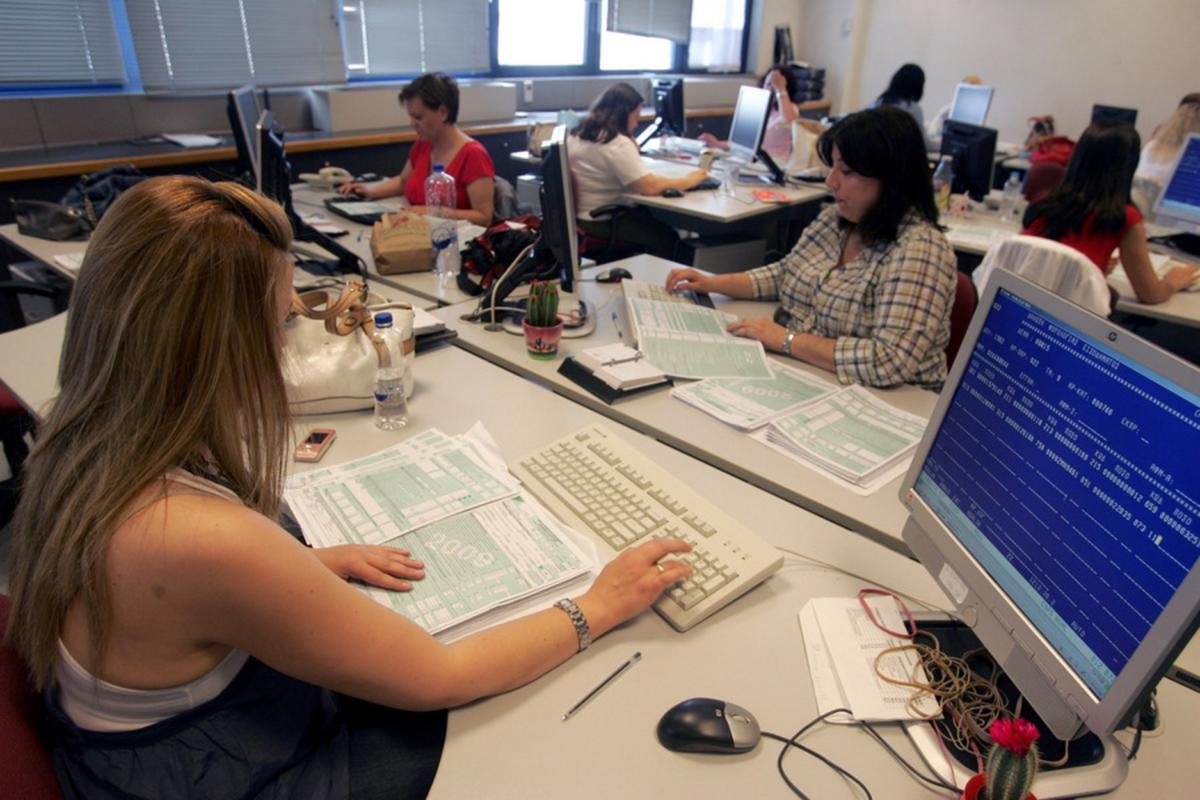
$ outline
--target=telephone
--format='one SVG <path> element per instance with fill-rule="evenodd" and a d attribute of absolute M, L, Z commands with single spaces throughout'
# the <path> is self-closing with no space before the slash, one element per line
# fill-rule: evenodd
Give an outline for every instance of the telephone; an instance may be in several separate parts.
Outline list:
<path fill-rule="evenodd" d="M 333 189 L 340 185 L 354 180 L 353 176 L 344 168 L 333 166 L 324 166 L 316 173 L 303 173 L 299 175 L 299 179 L 317 188 Z"/>

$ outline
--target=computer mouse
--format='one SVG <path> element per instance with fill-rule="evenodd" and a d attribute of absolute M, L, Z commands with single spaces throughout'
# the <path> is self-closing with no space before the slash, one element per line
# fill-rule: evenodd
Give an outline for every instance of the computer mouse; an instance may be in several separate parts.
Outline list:
<path fill-rule="evenodd" d="M 624 279 L 632 279 L 632 274 L 626 269 L 618 267 L 602 271 L 596 275 L 595 279 L 597 283 L 617 283 Z"/>
<path fill-rule="evenodd" d="M 684 196 L 684 193 L 678 189 L 672 188 L 668 188 L 661 191 L 661 196 L 667 198 L 679 198 Z"/>
<path fill-rule="evenodd" d="M 692 698 L 675 705 L 664 714 L 657 725 L 657 736 L 661 744 L 671 751 L 729 754 L 746 752 L 755 748 L 761 737 L 761 730 L 754 716 L 740 706 L 711 698 Z"/>

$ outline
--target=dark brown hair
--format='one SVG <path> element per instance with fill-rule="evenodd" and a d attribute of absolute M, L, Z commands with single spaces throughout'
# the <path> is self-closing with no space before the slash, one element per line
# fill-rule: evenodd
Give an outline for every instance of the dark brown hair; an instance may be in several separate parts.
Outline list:
<path fill-rule="evenodd" d="M 447 109 L 447 123 L 456 124 L 459 108 L 459 90 L 456 80 L 446 73 L 435 72 L 422 75 L 403 87 L 399 94 L 399 100 L 403 104 L 414 98 L 419 99 L 428 108 L 435 111 L 442 108 Z"/>

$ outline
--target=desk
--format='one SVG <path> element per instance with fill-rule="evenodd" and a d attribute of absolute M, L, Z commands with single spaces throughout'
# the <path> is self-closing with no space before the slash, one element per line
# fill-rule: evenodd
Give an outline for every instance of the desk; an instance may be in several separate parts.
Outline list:
<path fill-rule="evenodd" d="M 757 716 L 764 729 L 789 735 L 817 713 L 795 612 L 812 596 L 851 595 L 866 582 L 788 555 L 783 569 L 754 590 L 687 633 L 679 634 L 653 613 L 643 614 L 598 641 L 590 650 L 528 686 L 451 711 L 442 761 L 429 797 L 435 800 L 469 797 L 509 798 L 718 797 L 790 797 L 774 769 L 779 746 L 766 740 L 749 754 L 721 757 L 671 753 L 659 746 L 653 734 L 659 716 L 674 703 L 692 696 L 712 696 L 741 704 Z M 433 425 L 454 433 L 481 419 L 510 461 L 562 435 L 599 419 L 595 413 L 454 348 L 444 347 L 417 357 L 417 391 L 410 406 L 411 432 Z M 920 565 L 659 443 L 630 431 L 619 431 L 633 445 L 706 497 L 716 497 L 765 538 L 846 570 L 873 577 L 938 606 L 946 601 Z M 1165 681 L 1162 687 L 1166 726 L 1161 737 L 1147 739 L 1118 798 L 1167 797 L 1193 782 L 1187 771 L 1178 767 L 1190 754 L 1199 697 Z M 805 741 L 855 772 L 881 798 L 938 797 L 924 790 L 862 732 L 847 726 L 820 726 Z M 411 434 L 375 431 L 366 413 L 302 419 L 300 423 L 335 427 L 340 433 L 328 460 L 359 457 Z M 813 761 L 792 754 L 784 762 L 794 779 L 815 798 L 853 797 L 841 779 Z M 643 653 L 642 662 L 566 723 L 560 715 L 636 649 Z M 883 725 L 883 736 L 907 758 L 917 757 L 898 726 Z"/>
<path fill-rule="evenodd" d="M 638 430 L 780 497 L 906 554 L 908 550 L 899 537 L 908 514 L 898 498 L 899 478 L 866 498 L 775 451 L 748 439 L 745 435 L 674 398 L 665 390 L 649 392 L 621 400 L 611 407 L 556 372 L 561 359 L 545 363 L 528 358 L 522 337 L 502 332 L 487 332 L 482 324 L 463 322 L 458 318 L 474 306 L 466 303 L 433 312 L 459 333 L 454 344 L 545 386 L 633 429 Z M 581 281 L 580 296 L 596 308 L 597 328 L 593 335 L 578 339 L 563 339 L 559 353 L 564 357 L 583 349 L 617 341 L 618 335 L 612 312 L 624 313 L 620 285 L 601 285 L 589 280 Z M 871 390 L 906 411 L 928 417 L 937 399 L 935 393 L 909 386 L 888 390 Z M 662 283 L 673 263 L 652 256 L 644 255 L 606 265 L 625 267 L 641 280 Z M 721 309 L 747 316 L 770 316 L 776 304 L 725 300 L 717 296 Z M 831 374 L 790 359 L 785 362 L 833 381 Z"/>
<path fill-rule="evenodd" d="M 41 419 L 41 412 L 57 393 L 57 376 L 62 346 L 66 331 L 67 313 L 64 312 L 37 323 L 0 334 L 0 382 L 16 397 L 35 419 Z"/>

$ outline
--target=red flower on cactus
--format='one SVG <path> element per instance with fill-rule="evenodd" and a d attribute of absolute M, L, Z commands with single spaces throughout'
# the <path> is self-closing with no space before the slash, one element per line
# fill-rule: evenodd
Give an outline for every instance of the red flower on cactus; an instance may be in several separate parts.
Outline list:
<path fill-rule="evenodd" d="M 1029 751 L 1032 744 L 1040 736 L 1037 728 L 1029 721 L 1019 718 L 1011 720 L 997 719 L 991 723 L 988 730 L 990 737 L 997 746 L 1004 748 L 1023 758 Z"/>

